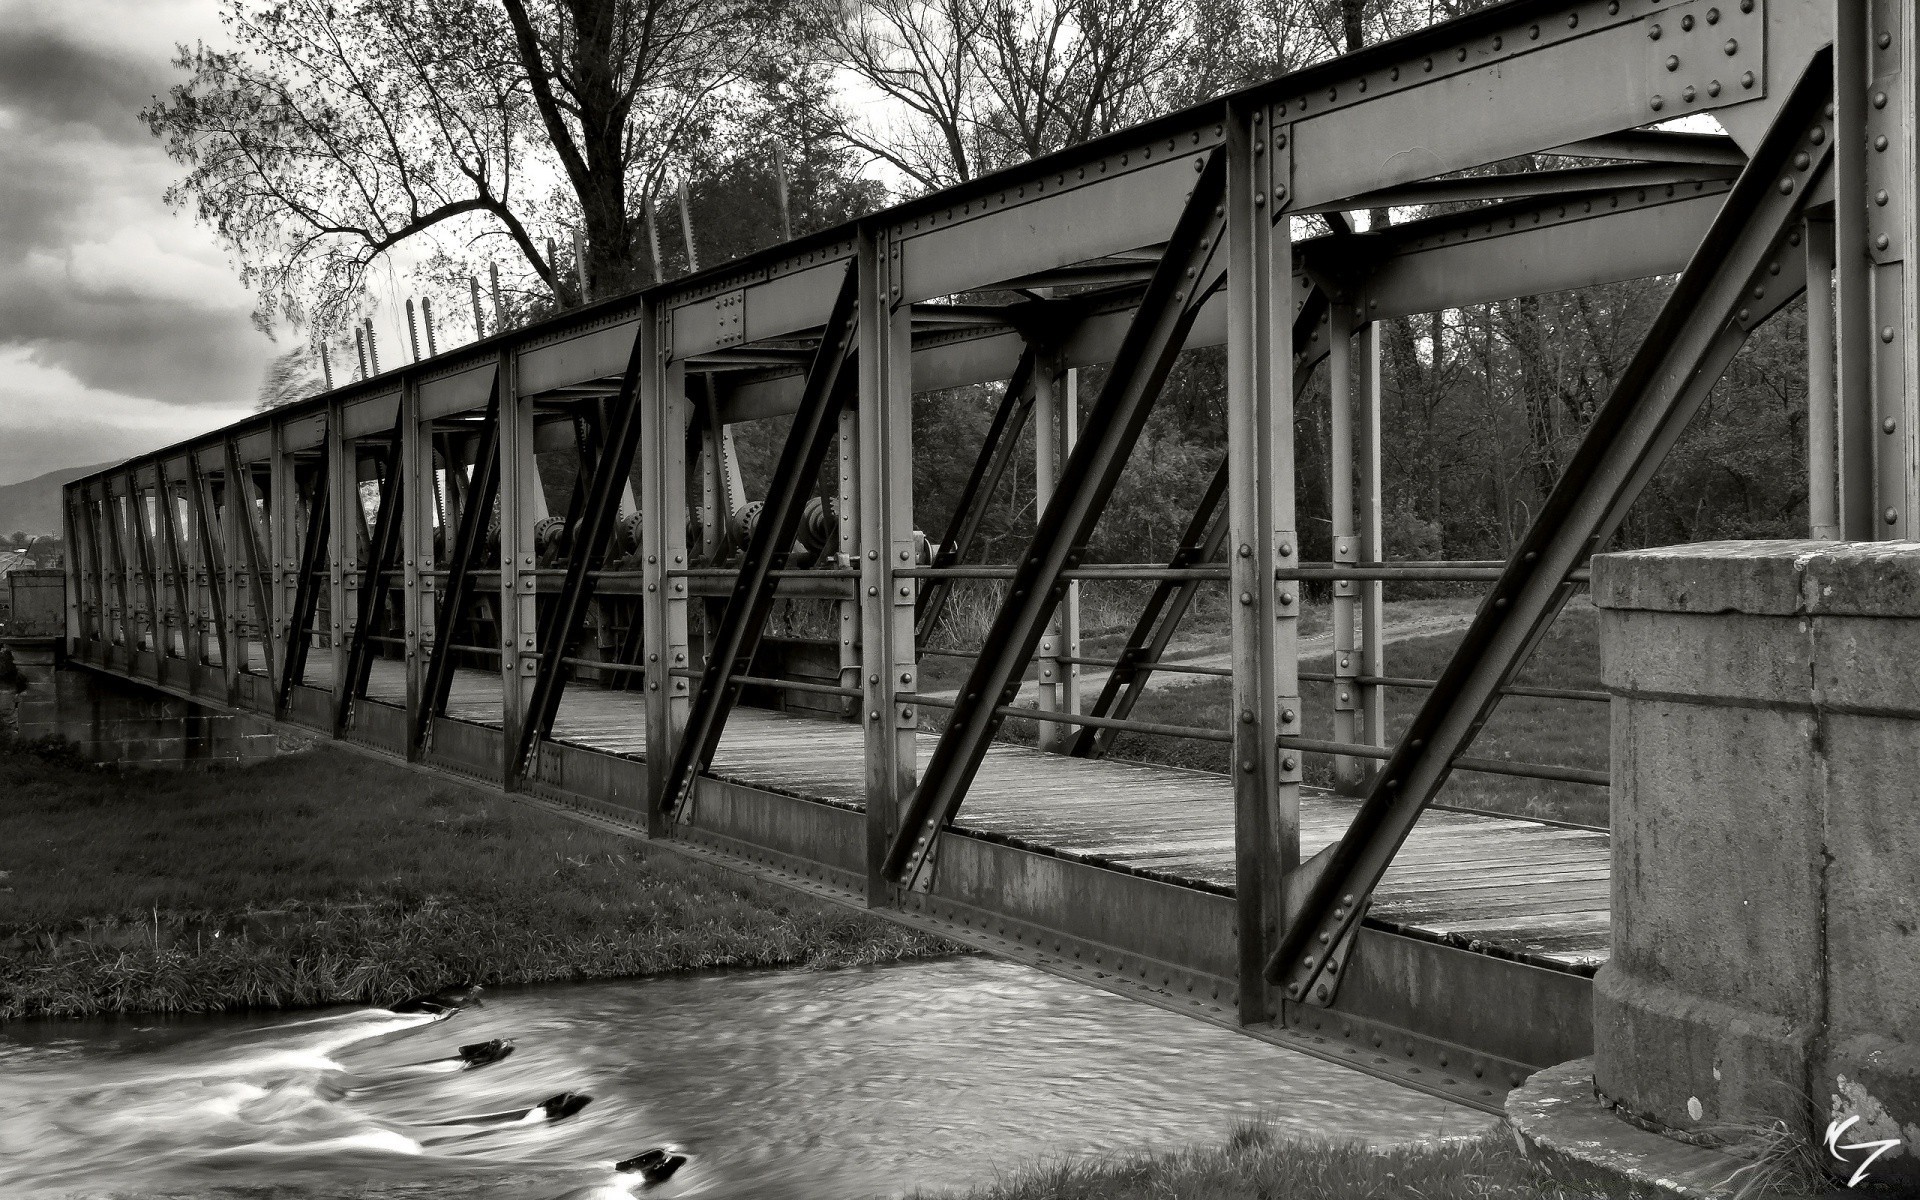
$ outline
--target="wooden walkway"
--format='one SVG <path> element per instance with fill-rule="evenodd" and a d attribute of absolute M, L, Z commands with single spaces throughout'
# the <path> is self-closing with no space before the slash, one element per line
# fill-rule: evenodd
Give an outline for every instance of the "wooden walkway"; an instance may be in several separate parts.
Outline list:
<path fill-rule="evenodd" d="M 1424 815 L 1376 893 L 1369 913 L 1375 920 L 1415 935 L 1588 973 L 1607 959 L 1610 924 L 1609 837 L 1603 833 L 1435 810 Z M 992 746 L 959 814 L 958 827 L 1181 881 L 1230 889 L 1234 882 L 1232 781 L 1223 775 L 1132 762 L 1079 760 L 1015 745 Z M 857 807 L 863 802 L 864 738 L 858 725 L 740 707 L 731 716 L 710 774 L 775 792 Z M 577 684 L 567 688 L 553 731 L 554 740 L 627 757 L 645 757 L 644 696 Z M 490 672 L 457 671 L 447 714 L 457 720 L 500 727 L 501 681 Z M 1301 854 L 1309 857 L 1343 833 L 1358 802 L 1309 791 L 1301 801 Z M 404 674 L 397 662 L 378 661 L 371 677 L 369 699 L 404 705 Z M 938 737 L 919 735 L 919 761 L 927 761 Z M 325 686 L 311 668 L 308 681 Z"/>

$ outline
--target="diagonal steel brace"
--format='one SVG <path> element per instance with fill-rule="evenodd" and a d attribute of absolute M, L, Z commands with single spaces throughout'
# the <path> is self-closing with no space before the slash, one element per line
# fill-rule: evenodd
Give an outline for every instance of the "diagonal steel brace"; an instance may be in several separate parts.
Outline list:
<path fill-rule="evenodd" d="M 859 292 L 856 264 L 850 263 L 808 371 L 802 398 L 771 480 L 765 506 L 750 535 L 734 586 L 714 634 L 685 728 L 656 804 L 664 812 L 672 813 L 717 748 L 729 714 L 742 686 L 734 677 L 748 673 L 775 597 L 775 572 L 783 568 L 794 543 L 807 501 L 836 431 L 853 373 L 844 369 L 850 359 Z"/>

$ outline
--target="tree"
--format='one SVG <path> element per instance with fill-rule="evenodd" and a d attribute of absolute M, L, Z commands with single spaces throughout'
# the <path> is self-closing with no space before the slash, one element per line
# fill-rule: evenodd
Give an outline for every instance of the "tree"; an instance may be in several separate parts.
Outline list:
<path fill-rule="evenodd" d="M 827 59 L 891 102 L 894 120 L 880 124 L 866 114 L 873 106 L 848 103 L 842 108 L 839 132 L 849 145 L 892 166 L 922 190 L 934 190 L 1131 125 L 1170 107 L 1167 85 L 1189 46 L 1192 26 L 1185 3 L 1134 0 L 822 0 L 813 27 Z"/>
<path fill-rule="evenodd" d="M 267 368 L 256 400 L 255 411 L 269 411 L 321 393 L 326 386 L 315 366 L 314 350 L 303 346 L 275 356 Z"/>
<path fill-rule="evenodd" d="M 176 62 L 190 77 L 142 112 L 151 129 L 189 173 L 167 193 L 170 203 L 190 206 L 230 244 L 260 299 L 256 320 L 264 326 L 283 316 L 335 325 L 353 304 L 370 267 L 428 236 L 461 251 L 507 244 L 514 276 L 569 304 L 581 299 L 538 230 L 579 222 L 586 234 L 588 289 L 604 295 L 643 283 L 636 197 L 650 194 L 710 104 L 766 58 L 779 26 L 769 0 L 223 0 L 232 48 L 181 47 Z"/>

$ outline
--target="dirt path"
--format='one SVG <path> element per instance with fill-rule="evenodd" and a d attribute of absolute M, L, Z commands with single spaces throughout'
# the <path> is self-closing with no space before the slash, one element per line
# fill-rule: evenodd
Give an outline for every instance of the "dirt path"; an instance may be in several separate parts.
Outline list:
<path fill-rule="evenodd" d="M 1383 645 L 1463 631 L 1471 622 L 1479 600 L 1471 596 L 1436 600 L 1422 600 L 1388 603 L 1384 616 Z M 1170 663 L 1225 669 L 1231 665 L 1231 650 L 1225 643 L 1217 641 L 1174 644 L 1164 659 Z M 1330 657 L 1333 651 L 1333 633 L 1329 630 L 1301 638 L 1298 651 L 1302 662 Z M 1080 690 L 1084 702 L 1090 702 L 1105 684 L 1109 673 L 1105 668 L 1082 668 Z M 1149 689 L 1188 686 L 1210 677 L 1157 671 L 1149 680 Z M 1024 682 L 1014 704 L 1035 700 L 1037 693 L 1037 681 Z M 951 700 L 958 693 L 955 689 L 930 692 L 929 696 Z"/>

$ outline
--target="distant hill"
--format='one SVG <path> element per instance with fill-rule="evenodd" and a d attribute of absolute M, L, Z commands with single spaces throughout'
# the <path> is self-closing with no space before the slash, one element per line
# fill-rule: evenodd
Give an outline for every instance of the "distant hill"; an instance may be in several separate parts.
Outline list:
<path fill-rule="evenodd" d="M 10 535 L 22 531 L 32 534 L 58 534 L 62 528 L 61 505 L 63 484 L 114 464 L 107 463 L 65 469 L 48 473 L 32 479 L 0 487 L 0 534 Z"/>

